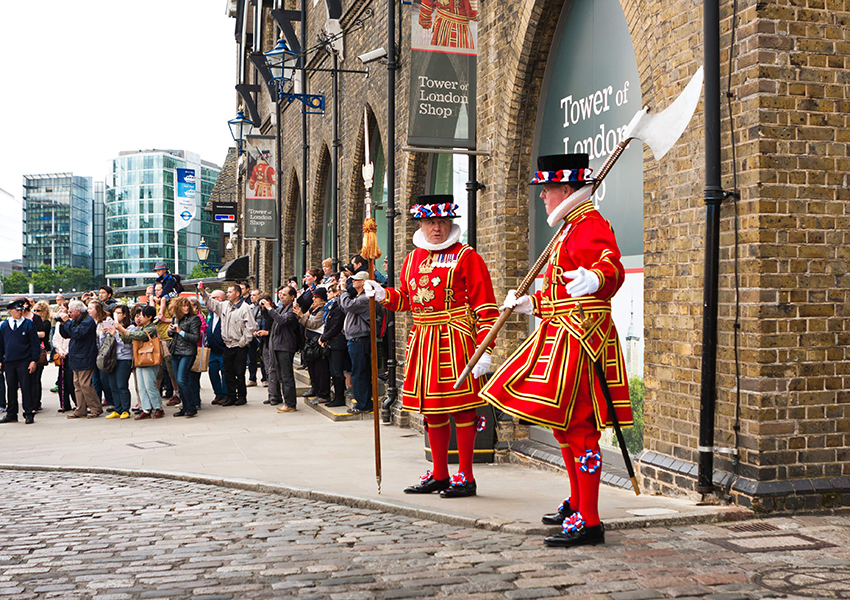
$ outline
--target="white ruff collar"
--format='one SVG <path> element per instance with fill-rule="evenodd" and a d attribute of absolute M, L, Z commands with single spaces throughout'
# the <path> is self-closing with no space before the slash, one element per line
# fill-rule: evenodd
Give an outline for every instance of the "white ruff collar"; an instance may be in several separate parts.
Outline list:
<path fill-rule="evenodd" d="M 413 236 L 413 242 L 416 247 L 431 251 L 437 251 L 446 249 L 455 244 L 460 239 L 461 231 L 459 224 L 453 224 L 451 231 L 446 241 L 438 244 L 432 244 L 427 241 L 421 229 L 417 230 Z"/>
<path fill-rule="evenodd" d="M 584 186 L 563 200 L 548 217 L 547 222 L 551 228 L 559 221 L 564 219 L 575 206 L 588 199 L 591 195 L 593 188 L 592 183 Z"/>

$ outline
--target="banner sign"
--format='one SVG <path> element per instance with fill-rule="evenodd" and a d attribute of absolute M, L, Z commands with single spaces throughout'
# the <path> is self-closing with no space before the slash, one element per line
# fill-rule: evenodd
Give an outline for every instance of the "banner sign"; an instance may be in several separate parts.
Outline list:
<path fill-rule="evenodd" d="M 536 141 L 531 170 L 536 170 L 538 155 L 573 153 L 587 153 L 595 176 L 604 162 L 622 139 L 624 128 L 642 106 L 640 82 L 631 35 L 619 0 L 572 0 L 565 9 L 558 27 L 546 69 L 536 130 Z M 643 144 L 633 141 L 593 196 L 594 205 L 613 226 L 622 256 L 641 256 L 643 252 Z M 530 186 L 531 201 L 535 209 L 535 257 L 540 253 L 552 235 L 542 203 L 538 198 L 541 186 Z"/>
<path fill-rule="evenodd" d="M 213 217 L 215 222 L 236 222 L 237 206 L 237 202 L 221 202 L 213 201 Z"/>
<path fill-rule="evenodd" d="M 176 168 L 176 190 L 174 202 L 174 210 L 175 232 L 188 227 L 195 216 L 197 209 L 195 181 L 195 169 Z"/>
<path fill-rule="evenodd" d="M 413 0 L 412 7 L 410 67 L 411 65 L 408 144 L 418 146 L 474 149 L 476 144 L 476 105 L 478 36 L 477 31 L 478 0 Z"/>
<path fill-rule="evenodd" d="M 247 159 L 246 207 L 245 238 L 258 239 L 277 240 L 276 192 L 277 180 L 277 175 L 274 168 L 275 160 L 272 148 L 273 140 L 258 137 L 251 139 L 247 149 Z"/>

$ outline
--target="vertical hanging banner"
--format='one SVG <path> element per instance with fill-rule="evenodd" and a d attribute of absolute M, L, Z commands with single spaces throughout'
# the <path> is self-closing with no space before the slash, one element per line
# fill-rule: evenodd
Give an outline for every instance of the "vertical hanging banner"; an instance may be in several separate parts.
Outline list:
<path fill-rule="evenodd" d="M 195 217 L 197 209 L 196 196 L 195 169 L 176 168 L 176 179 L 177 183 L 174 204 L 174 208 L 175 232 L 187 227 Z"/>
<path fill-rule="evenodd" d="M 476 113 L 478 36 L 477 31 L 478 0 L 413 0 L 412 10 L 410 63 L 411 67 L 408 145 L 474 149 L 476 145 Z"/>
<path fill-rule="evenodd" d="M 277 240 L 276 194 L 277 174 L 274 167 L 275 159 L 273 148 L 274 136 L 248 136 L 249 144 L 247 148 L 247 171 L 248 175 L 245 194 L 246 204 L 245 238 L 256 239 Z"/>

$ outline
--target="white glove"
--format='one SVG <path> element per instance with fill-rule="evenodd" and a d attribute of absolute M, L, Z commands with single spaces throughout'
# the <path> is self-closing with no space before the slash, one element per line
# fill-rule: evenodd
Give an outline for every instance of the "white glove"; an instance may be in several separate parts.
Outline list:
<path fill-rule="evenodd" d="M 600 283 L 598 276 L 594 273 L 580 266 L 577 270 L 572 271 L 568 271 L 563 274 L 566 278 L 574 280 L 566 286 L 567 293 L 572 297 L 578 297 L 593 294 L 599 289 Z"/>
<path fill-rule="evenodd" d="M 529 296 L 525 295 L 517 298 L 516 294 L 516 290 L 509 290 L 506 296 L 500 311 L 511 309 L 516 313 L 523 314 L 532 314 L 533 310 L 532 302 Z"/>
<path fill-rule="evenodd" d="M 491 364 L 491 359 L 490 354 L 485 352 L 481 357 L 472 370 L 472 374 L 474 378 L 478 378 L 485 374 L 489 371 Z"/>
<path fill-rule="evenodd" d="M 364 280 L 364 292 L 367 297 L 372 298 L 374 297 L 375 301 L 382 302 L 386 297 L 386 291 L 379 283 L 373 280 Z"/>

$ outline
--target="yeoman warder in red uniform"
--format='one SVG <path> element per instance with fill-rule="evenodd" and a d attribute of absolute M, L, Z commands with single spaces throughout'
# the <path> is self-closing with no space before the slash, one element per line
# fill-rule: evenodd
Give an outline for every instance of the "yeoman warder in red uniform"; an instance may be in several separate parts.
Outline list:
<path fill-rule="evenodd" d="M 458 207 L 451 195 L 418 196 L 410 212 L 421 228 L 412 236 L 415 249 L 405 257 L 401 268 L 399 288 L 382 288 L 375 282 L 366 282 L 366 294 L 371 294 L 387 308 L 397 312 L 410 311 L 413 316 L 413 326 L 408 339 L 402 391 L 404 410 L 423 414 L 427 425 L 434 469 L 426 472 L 417 484 L 404 489 L 405 493 L 418 494 L 439 491 L 442 498 L 474 496 L 478 488 L 472 472 L 474 442 L 477 429 L 481 426 L 475 409 L 486 403 L 479 397 L 480 384 L 478 378 L 489 370 L 490 353 L 484 355 L 470 376 L 455 390 L 454 384 L 470 358 L 499 317 L 488 269 L 479 254 L 471 247 L 460 242 L 460 227 L 453 223 Z M 448 470 L 448 451 L 450 439 L 450 416 L 454 418 L 459 456 L 459 472 L 450 478 Z"/>
<path fill-rule="evenodd" d="M 592 363 L 601 360 L 620 425 L 631 426 L 632 418 L 624 359 L 611 312 L 611 299 L 623 284 L 624 270 L 614 233 L 609 223 L 594 208 L 591 197 L 592 183 L 587 154 L 539 156 L 538 169 L 530 183 L 544 186 L 540 196 L 544 202 L 550 226 L 559 226 L 564 219 L 567 224 L 549 258 L 540 290 L 531 295 L 517 298 L 514 290 L 509 291 L 503 305 L 523 314 L 533 314 L 542 320 L 539 327 L 498 370 L 482 389 L 481 396 L 495 406 L 512 415 L 551 429 L 560 446 L 569 477 L 571 495 L 556 512 L 543 517 L 543 523 L 562 525 L 562 532 L 544 539 L 548 546 L 573 546 L 604 543 L 604 528 L 598 513 L 598 498 L 601 472 L 600 431 L 612 425 L 601 388 Z"/>

